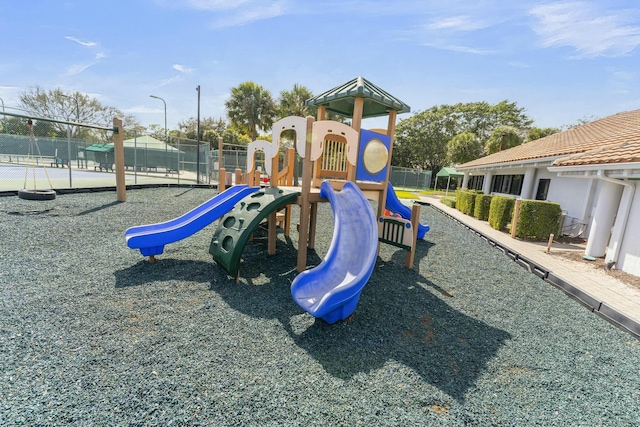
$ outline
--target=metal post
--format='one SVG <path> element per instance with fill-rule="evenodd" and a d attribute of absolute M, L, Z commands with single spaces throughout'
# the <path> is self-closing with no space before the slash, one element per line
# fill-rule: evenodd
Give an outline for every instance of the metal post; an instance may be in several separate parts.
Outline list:
<path fill-rule="evenodd" d="M 137 184 L 137 168 L 138 170 L 137 163 L 137 132 L 138 131 L 134 130 L 134 184 Z"/>
<path fill-rule="evenodd" d="M 3 115 L 3 133 L 7 133 L 6 124 L 6 117 L 7 116 Z M 3 114 L 5 111 L 5 106 L 4 102 L 2 98 L 0 98 L 0 100 L 2 104 L 2 108 Z"/>
<path fill-rule="evenodd" d="M 164 117 L 165 127 L 164 125 L 165 131 L 165 163 L 166 175 L 164 176 L 168 176 L 168 149 L 167 128 L 167 109 L 165 100 L 162 98 L 154 95 L 150 95 L 151 99 L 152 98 L 158 99 L 162 101 L 164 105 Z"/>
<path fill-rule="evenodd" d="M 197 100 L 197 132 L 196 141 L 197 145 L 196 149 L 197 153 L 197 161 L 196 159 L 197 164 L 196 168 L 197 178 L 196 183 L 199 184 L 200 182 L 200 177 L 199 173 L 200 169 L 200 85 L 198 85 L 196 89 L 198 93 Z"/>

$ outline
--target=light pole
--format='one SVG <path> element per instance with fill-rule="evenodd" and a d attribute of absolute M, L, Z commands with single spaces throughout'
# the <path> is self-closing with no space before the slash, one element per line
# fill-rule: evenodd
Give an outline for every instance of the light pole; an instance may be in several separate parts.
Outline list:
<path fill-rule="evenodd" d="M 154 95 L 150 95 L 151 98 L 159 99 L 163 102 L 164 106 L 165 136 L 165 161 L 166 175 L 164 176 L 168 176 L 168 149 L 167 128 L 167 109 L 165 100 L 162 98 Z"/>

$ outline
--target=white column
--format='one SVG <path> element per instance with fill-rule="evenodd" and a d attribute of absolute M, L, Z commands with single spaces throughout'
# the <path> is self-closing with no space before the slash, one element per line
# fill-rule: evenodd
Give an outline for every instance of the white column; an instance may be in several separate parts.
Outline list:
<path fill-rule="evenodd" d="M 602 181 L 601 187 L 591 225 L 585 255 L 595 257 L 601 257 L 605 255 L 608 242 L 611 235 L 611 231 L 620 202 L 623 186 L 607 181 Z"/>
<path fill-rule="evenodd" d="M 626 226 L 633 201 L 635 190 L 635 188 L 631 186 L 625 186 L 618 209 L 614 226 L 612 232 L 608 250 L 606 255 L 605 262 L 616 262 L 625 233 Z"/>
<path fill-rule="evenodd" d="M 491 183 L 493 175 L 493 171 L 489 171 L 485 173 L 482 190 L 484 194 L 490 194 L 491 192 Z"/>
<path fill-rule="evenodd" d="M 468 184 L 469 178 L 470 173 L 468 172 L 464 172 L 464 175 L 462 184 L 461 188 L 465 189 L 468 188 Z"/>
<path fill-rule="evenodd" d="M 520 197 L 522 199 L 532 199 L 533 193 L 533 189 L 535 180 L 535 176 L 536 168 L 527 168 L 525 171 Z"/>

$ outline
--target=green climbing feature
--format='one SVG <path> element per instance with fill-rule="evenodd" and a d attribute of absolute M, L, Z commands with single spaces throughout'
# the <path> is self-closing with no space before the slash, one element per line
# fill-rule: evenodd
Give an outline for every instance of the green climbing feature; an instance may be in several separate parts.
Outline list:
<path fill-rule="evenodd" d="M 250 236 L 260 223 L 272 213 L 276 212 L 288 204 L 296 203 L 298 197 L 300 193 L 296 191 L 287 191 L 274 187 L 267 187 L 244 198 L 234 206 L 234 208 L 221 219 L 215 232 L 210 245 L 209 252 L 213 257 L 214 261 L 228 274 L 233 277 L 237 277 L 242 253 Z"/>

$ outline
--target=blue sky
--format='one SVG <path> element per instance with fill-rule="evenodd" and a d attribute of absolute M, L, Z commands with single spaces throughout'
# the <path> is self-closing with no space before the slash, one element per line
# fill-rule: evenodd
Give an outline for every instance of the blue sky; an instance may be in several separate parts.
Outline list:
<path fill-rule="evenodd" d="M 410 105 L 413 113 L 398 116 L 402 119 L 435 105 L 482 101 L 496 103 L 506 99 L 519 104 L 539 127 L 560 126 L 640 108 L 640 10 L 636 0 L 579 1 L 425 0 L 282 0 L 278 1 L 230 0 L 35 0 L 28 3 L 9 1 L 0 3 L 0 97 L 8 108 L 17 106 L 19 94 L 33 86 L 86 93 L 137 118 L 142 125 L 164 124 L 164 105 L 151 94 L 165 99 L 169 129 L 197 114 L 197 86 L 201 85 L 201 117 L 225 117 L 224 103 L 233 87 L 245 81 L 253 81 L 269 90 L 274 97 L 298 83 L 319 94 L 360 75 Z M 384 126 L 387 120 L 373 119 L 363 122 L 366 127 Z"/>

